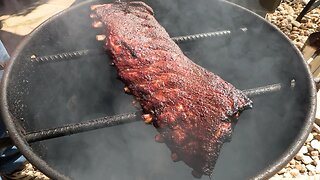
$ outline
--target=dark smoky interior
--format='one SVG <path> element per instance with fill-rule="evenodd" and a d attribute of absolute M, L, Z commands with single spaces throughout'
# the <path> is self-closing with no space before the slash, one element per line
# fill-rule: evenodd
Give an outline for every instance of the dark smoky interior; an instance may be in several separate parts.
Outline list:
<path fill-rule="evenodd" d="M 295 143 L 306 122 L 307 113 L 310 107 L 310 98 L 311 94 L 308 73 L 298 52 L 280 32 L 257 16 L 237 6 L 221 1 L 156 0 L 145 2 L 154 9 L 156 18 L 165 28 L 171 37 L 222 30 L 230 30 L 232 34 L 179 44 L 184 53 L 196 63 L 217 74 L 241 90 L 278 83 L 282 83 L 284 87 L 289 87 L 290 81 L 295 78 L 295 88 L 285 88 L 280 92 L 253 97 L 253 108 L 242 113 L 234 132 L 232 141 L 224 144 L 213 174 L 213 179 L 245 179 L 252 178 L 275 162 Z M 95 1 L 82 4 L 58 15 L 44 24 L 30 35 L 32 36 L 16 56 L 9 79 L 8 96 L 11 113 L 27 132 L 46 128 L 50 128 L 100 117 L 136 111 L 132 104 L 133 98 L 123 92 L 124 84 L 118 79 L 114 67 L 110 66 L 111 58 L 107 53 L 85 56 L 69 61 L 42 63 L 30 62 L 31 55 L 41 56 L 84 49 L 99 49 L 103 52 L 103 45 L 95 40 L 95 35 L 101 33 L 91 27 L 90 5 L 103 2 Z M 128 179 L 137 180 L 152 179 L 156 180 L 169 179 L 193 179 L 190 168 L 182 162 L 172 163 L 169 149 L 163 144 L 156 143 L 153 138 L 157 133 L 155 128 L 142 121 L 34 143 L 31 145 L 33 150 L 53 168 L 73 179 Z M 239 28 L 247 28 L 245 32 Z"/>

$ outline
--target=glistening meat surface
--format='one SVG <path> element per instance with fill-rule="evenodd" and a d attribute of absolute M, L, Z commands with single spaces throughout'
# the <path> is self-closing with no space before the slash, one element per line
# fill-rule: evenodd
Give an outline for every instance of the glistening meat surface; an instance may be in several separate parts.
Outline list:
<path fill-rule="evenodd" d="M 145 121 L 151 121 L 160 134 L 155 137 L 156 141 L 165 143 L 170 149 L 172 153 L 171 157 L 175 161 L 182 160 L 193 169 L 193 175 L 200 178 L 202 174 L 211 175 L 223 143 L 231 137 L 233 127 L 240 112 L 251 106 L 252 102 L 239 90 L 219 77 L 196 64 L 186 57 L 180 49 L 170 38 L 167 32 L 157 21 L 153 15 L 153 10 L 143 2 L 130 2 L 128 3 L 118 3 L 95 6 L 93 15 L 95 27 L 103 26 L 106 33 L 106 46 L 113 56 L 113 60 L 119 76 L 130 92 L 140 104 L 143 110 Z"/>

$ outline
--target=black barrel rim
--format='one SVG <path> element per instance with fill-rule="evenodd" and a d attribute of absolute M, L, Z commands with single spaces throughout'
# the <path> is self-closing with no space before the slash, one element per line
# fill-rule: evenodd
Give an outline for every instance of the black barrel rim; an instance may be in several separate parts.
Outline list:
<path fill-rule="evenodd" d="M 43 23 L 35 29 L 25 38 L 15 51 L 8 64 L 6 68 L 2 79 L 1 92 L 1 104 L 2 116 L 10 137 L 14 143 L 28 160 L 31 163 L 42 172 L 49 177 L 53 179 L 64 179 L 68 180 L 70 178 L 60 173 L 56 170 L 51 167 L 42 159 L 36 154 L 32 150 L 29 145 L 25 140 L 22 133 L 17 129 L 19 129 L 14 122 L 15 121 L 11 114 L 9 110 L 9 106 L 7 96 L 8 85 L 11 72 L 16 58 L 23 48 L 27 45 L 31 38 L 31 36 L 44 26 L 45 24 L 50 22 L 50 20 L 62 15 L 65 12 L 69 10 L 76 9 L 77 7 L 92 3 L 92 1 L 86 1 L 76 5 L 57 14 L 52 17 Z M 303 64 L 303 68 L 307 70 L 310 97 L 310 105 L 308 108 L 309 110 L 305 118 L 306 120 L 304 126 L 300 128 L 304 130 L 297 135 L 297 141 L 289 147 L 287 151 L 279 158 L 279 160 L 269 165 L 269 167 L 261 171 L 251 179 L 267 179 L 271 177 L 288 163 L 295 155 L 300 149 L 303 145 L 308 136 L 311 131 L 315 116 L 316 108 L 316 90 L 312 75 L 309 68 L 307 63 L 303 60 L 303 56 L 301 52 L 300 52 L 286 35 L 276 28 L 277 27 L 268 22 L 264 19 L 256 14 L 240 6 L 230 2 L 224 1 L 224 2 L 241 9 L 255 16 L 258 16 L 259 19 L 267 23 L 275 28 L 290 44 L 300 58 Z"/>
<path fill-rule="evenodd" d="M 280 30 L 279 31 L 278 27 L 270 23 L 263 18 L 253 12 L 249 11 L 242 7 L 236 4 L 226 1 L 224 2 L 232 4 L 235 6 L 242 9 L 247 11 L 254 15 L 256 15 L 260 20 L 264 21 L 275 28 L 290 44 L 290 45 L 295 51 L 300 58 L 303 64 L 303 69 L 304 67 L 307 71 L 309 78 L 308 77 L 309 82 L 310 100 L 311 98 L 309 110 L 306 117 L 304 118 L 308 120 L 306 121 L 305 125 L 300 129 L 304 129 L 304 131 L 301 131 L 298 135 L 296 143 L 292 144 L 288 149 L 279 159 L 279 160 L 269 165 L 269 167 L 263 170 L 262 170 L 254 177 L 252 179 L 260 180 L 267 179 L 271 178 L 274 175 L 290 162 L 291 159 L 297 154 L 300 149 L 304 144 L 308 136 L 311 132 L 315 117 L 316 113 L 316 103 L 317 105 L 316 96 L 317 92 L 315 84 L 313 78 L 313 76 L 309 68 L 309 66 L 305 60 L 302 54 L 289 38 Z"/>

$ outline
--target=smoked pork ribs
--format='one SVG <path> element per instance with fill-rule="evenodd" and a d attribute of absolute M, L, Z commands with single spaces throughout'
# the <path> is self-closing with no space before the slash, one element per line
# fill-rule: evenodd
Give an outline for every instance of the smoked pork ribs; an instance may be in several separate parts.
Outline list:
<path fill-rule="evenodd" d="M 133 1 L 126 3 L 116 3 L 91 6 L 94 13 L 90 15 L 94 20 L 93 27 L 104 27 L 106 48 L 113 55 L 113 62 L 120 78 L 126 86 L 125 91 L 131 93 L 140 104 L 144 113 L 143 117 L 146 122 L 152 123 L 159 133 L 154 139 L 158 142 L 164 142 L 172 152 L 171 157 L 173 161 L 181 160 L 193 169 L 192 173 L 196 178 L 205 175 L 211 175 L 222 145 L 231 137 L 232 130 L 239 115 L 243 110 L 252 106 L 252 101 L 241 91 L 219 77 L 196 64 L 186 57 L 180 49 L 170 38 L 167 32 L 155 19 L 152 8 L 142 2 Z"/>

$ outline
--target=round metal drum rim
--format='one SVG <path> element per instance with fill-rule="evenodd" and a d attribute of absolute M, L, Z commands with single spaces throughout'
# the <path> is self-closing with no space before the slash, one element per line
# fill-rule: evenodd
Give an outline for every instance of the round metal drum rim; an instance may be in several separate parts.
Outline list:
<path fill-rule="evenodd" d="M 308 79 L 310 99 L 310 105 L 308 108 L 309 110 L 305 118 L 307 120 L 299 133 L 296 138 L 298 140 L 290 146 L 287 151 L 286 151 L 278 158 L 279 160 L 271 164 L 266 168 L 262 170 L 257 174 L 250 179 L 260 180 L 269 179 L 289 163 L 294 157 L 298 152 L 301 148 L 311 132 L 315 117 L 316 111 L 316 95 L 317 93 L 315 83 L 311 72 L 309 66 L 305 60 L 302 54 L 288 37 L 280 30 L 274 25 L 267 21 L 263 18 L 257 14 L 246 9 L 236 4 L 223 0 L 224 1 L 252 14 L 256 16 L 261 20 L 265 22 L 277 30 L 277 32 L 281 34 L 282 38 L 289 42 L 290 46 L 294 49 L 295 53 L 299 56 L 305 70 L 307 71 Z"/>
<path fill-rule="evenodd" d="M 1 89 L 1 108 L 2 116 L 10 137 L 14 143 L 29 162 L 42 172 L 49 177 L 53 179 L 66 180 L 70 180 L 70 178 L 62 174 L 47 164 L 44 160 L 34 153 L 29 145 L 23 137 L 22 133 L 17 130 L 18 128 L 15 124 L 9 109 L 8 101 L 7 96 L 8 78 L 11 73 L 13 64 L 15 63 L 12 59 L 16 59 L 19 54 L 22 50 L 29 42 L 33 34 L 37 32 L 48 22 L 55 18 L 60 16 L 66 12 L 70 10 L 75 9 L 80 6 L 90 3 L 90 0 L 83 2 L 62 11 L 53 16 L 44 22 L 32 31 L 21 43 L 14 52 L 4 72 L 2 80 Z"/>
<path fill-rule="evenodd" d="M 29 36 L 25 38 L 15 51 L 8 65 L 5 70 L 4 75 L 2 79 L 1 94 L 1 105 L 2 115 L 10 137 L 21 152 L 34 166 L 50 178 L 54 179 L 69 180 L 70 178 L 60 173 L 56 170 L 51 167 L 42 159 L 36 154 L 32 150 L 28 143 L 24 139 L 22 133 L 18 131 L 10 112 L 8 103 L 7 94 L 8 80 L 11 73 L 13 64 L 15 63 L 12 59 L 16 59 L 19 54 L 31 38 L 33 34 L 40 30 L 46 23 L 70 10 L 75 9 L 86 4 L 94 3 L 91 1 L 86 1 L 76 5 L 57 14 L 46 21 L 36 28 Z M 252 179 L 266 179 L 271 177 L 282 168 L 290 161 L 303 145 L 308 136 L 311 131 L 315 116 L 316 104 L 316 90 L 312 75 L 309 68 L 307 64 L 303 59 L 301 52 L 294 46 L 290 39 L 285 36 L 279 29 L 258 15 L 240 6 L 233 3 L 222 0 L 226 3 L 241 9 L 248 13 L 252 14 L 261 20 L 267 23 L 277 30 L 290 44 L 302 61 L 303 66 L 307 71 L 310 86 L 309 91 L 311 98 L 309 110 L 306 117 L 306 121 L 301 131 L 297 136 L 298 141 L 292 144 L 284 154 L 275 162 L 265 169 L 256 174 Z"/>

